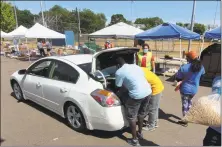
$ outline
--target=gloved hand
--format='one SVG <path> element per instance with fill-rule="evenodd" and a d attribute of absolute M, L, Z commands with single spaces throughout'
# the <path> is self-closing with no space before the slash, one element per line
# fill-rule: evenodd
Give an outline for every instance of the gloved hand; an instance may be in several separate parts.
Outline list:
<path fill-rule="evenodd" d="M 155 69 L 153 69 L 153 73 L 155 73 Z"/>

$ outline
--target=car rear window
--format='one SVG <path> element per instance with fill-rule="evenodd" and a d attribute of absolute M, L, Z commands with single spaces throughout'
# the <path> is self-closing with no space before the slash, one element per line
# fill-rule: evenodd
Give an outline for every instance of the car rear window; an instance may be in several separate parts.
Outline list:
<path fill-rule="evenodd" d="M 91 72 L 92 63 L 85 63 L 83 64 L 79 64 L 78 66 L 84 71 L 88 74 Z"/>

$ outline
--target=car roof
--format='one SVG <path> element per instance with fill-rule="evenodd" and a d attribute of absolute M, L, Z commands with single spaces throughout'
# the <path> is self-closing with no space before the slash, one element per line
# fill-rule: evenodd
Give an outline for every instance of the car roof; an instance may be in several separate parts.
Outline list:
<path fill-rule="evenodd" d="M 128 49 L 131 50 L 129 49 L 134 50 L 139 50 L 138 48 L 130 47 L 114 47 L 116 48 L 106 49 L 105 49 L 94 54 L 95 55 L 89 54 L 78 54 L 74 55 L 60 56 L 54 56 L 46 57 L 45 60 L 46 58 L 51 59 L 55 59 L 60 60 L 58 59 L 70 61 L 71 62 L 77 65 L 82 64 L 88 63 L 92 63 L 93 56 L 94 57 L 96 57 L 103 53 L 117 51 L 119 51 Z"/>
<path fill-rule="evenodd" d="M 45 59 L 49 58 L 48 59 L 66 60 L 71 62 L 77 65 L 82 64 L 88 63 L 92 63 L 92 61 L 93 55 L 87 54 L 78 54 L 74 55 L 60 56 L 56 56 L 46 57 Z"/>

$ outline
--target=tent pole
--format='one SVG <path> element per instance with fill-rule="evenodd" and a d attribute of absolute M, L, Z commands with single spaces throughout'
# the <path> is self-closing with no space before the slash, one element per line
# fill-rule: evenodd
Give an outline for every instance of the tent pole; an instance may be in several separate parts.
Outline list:
<path fill-rule="evenodd" d="M 156 39 L 155 41 L 155 46 L 156 54 L 156 58 L 158 58 L 157 55 L 157 48 Z"/>
<path fill-rule="evenodd" d="M 202 39 L 202 44 L 200 49 L 200 53 L 199 58 L 200 59 L 201 54 L 203 50 L 204 44 L 204 35 Z"/>
<path fill-rule="evenodd" d="M 26 43 L 28 51 L 29 57 L 29 63 L 31 61 L 30 58 L 30 51 L 28 47 L 27 41 L 27 37 L 26 39 Z"/>
<path fill-rule="evenodd" d="M 182 63 L 182 56 L 181 49 L 182 51 L 181 41 L 181 37 L 180 39 L 180 63 Z"/>
<path fill-rule="evenodd" d="M 163 38 L 162 40 L 162 53 L 163 51 Z"/>

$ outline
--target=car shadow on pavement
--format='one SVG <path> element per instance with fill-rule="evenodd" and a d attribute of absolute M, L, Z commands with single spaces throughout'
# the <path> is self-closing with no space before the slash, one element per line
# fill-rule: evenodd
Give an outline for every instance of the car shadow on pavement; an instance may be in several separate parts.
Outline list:
<path fill-rule="evenodd" d="M 128 138 L 123 135 L 125 132 L 130 133 L 131 133 L 129 126 L 128 128 L 123 129 L 119 131 L 112 131 L 114 132 L 106 131 L 95 130 L 91 131 L 86 131 L 88 132 L 83 134 L 88 135 L 89 135 L 99 138 L 110 138 L 117 137 L 123 140 L 123 141 L 127 141 Z M 159 146 L 159 145 L 151 141 L 149 141 L 145 139 L 139 141 L 141 146 Z"/>
<path fill-rule="evenodd" d="M 60 116 L 57 114 L 39 105 L 29 100 L 26 100 L 22 102 L 32 107 L 33 108 L 34 108 L 39 111 L 53 118 L 62 123 L 66 124 L 65 119 Z M 13 97 L 16 99 L 14 92 L 12 92 L 11 95 Z"/>
<path fill-rule="evenodd" d="M 181 118 L 172 114 L 168 114 L 166 113 L 161 109 L 159 109 L 159 119 L 164 119 L 172 123 L 177 124 L 179 125 L 177 121 L 181 119 Z M 172 118 L 176 119 L 176 121 L 171 119 Z"/>
<path fill-rule="evenodd" d="M 0 138 L 0 143 L 3 143 L 5 140 L 2 138 Z"/>
<path fill-rule="evenodd" d="M 110 138 L 117 137 L 125 141 L 127 141 L 127 139 L 123 134 L 126 132 L 130 133 L 131 132 L 129 127 L 118 131 L 108 131 L 92 130 L 88 130 L 84 132 L 80 132 L 85 135 L 90 135 L 98 138 L 102 138 L 106 139 Z M 24 103 L 49 116 L 55 119 L 61 123 L 65 124 L 67 126 L 71 129 L 73 129 L 67 125 L 66 120 L 60 116 L 53 112 L 29 100 L 26 100 L 22 102 Z M 140 141 L 141 146 L 160 146 L 151 141 L 145 139 Z M 14 92 L 12 92 L 11 95 L 13 97 L 16 99 Z M 2 138 L 1 141 L 2 143 Z"/>

